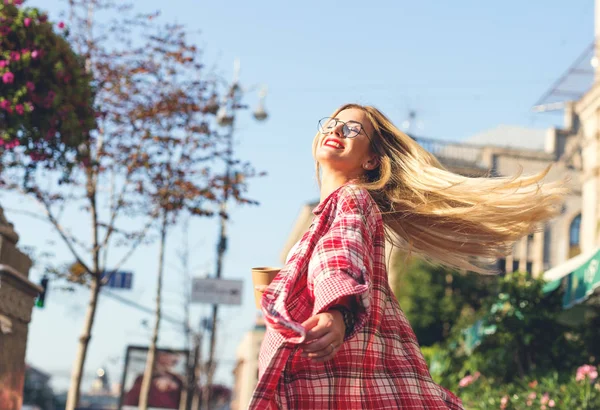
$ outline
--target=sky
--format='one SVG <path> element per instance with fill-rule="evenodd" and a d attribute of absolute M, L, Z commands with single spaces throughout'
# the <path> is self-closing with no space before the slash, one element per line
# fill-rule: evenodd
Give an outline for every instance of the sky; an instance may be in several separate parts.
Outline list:
<path fill-rule="evenodd" d="M 245 280 L 242 306 L 221 308 L 217 338 L 218 381 L 231 385 L 236 348 L 244 334 L 252 327 L 256 316 L 249 271 L 252 266 L 280 265 L 280 254 L 302 205 L 319 198 L 310 146 L 319 120 L 346 101 L 376 105 L 399 126 L 413 109 L 418 117 L 415 134 L 437 139 L 460 140 L 502 124 L 542 128 L 561 124 L 561 115 L 532 113 L 531 107 L 593 40 L 593 0 L 506 0 L 501 2 L 406 0 L 362 1 L 275 1 L 135 0 L 139 11 L 161 10 L 163 21 L 185 24 L 205 53 L 205 64 L 216 65 L 223 76 L 232 77 L 234 59 L 241 59 L 241 82 L 247 89 L 246 100 L 251 104 L 257 101 L 256 87 L 268 86 L 266 106 L 270 118 L 262 124 L 253 120 L 249 112 L 240 112 L 236 129 L 236 152 L 269 175 L 252 181 L 248 195 L 260 202 L 259 207 L 234 207 L 231 214 L 229 251 L 226 255 L 223 278 Z M 67 388 L 88 296 L 83 289 L 70 294 L 51 287 L 45 309 L 35 309 L 30 327 L 26 361 L 53 375 L 53 386 L 59 391 Z M 86 376 L 92 376 L 98 367 L 105 367 L 113 382 L 119 382 L 127 344 L 147 345 L 151 334 L 143 322 L 152 323 L 152 316 L 101 296 L 86 366 Z M 124 267 L 134 273 L 134 290 L 116 292 L 120 295 L 152 309 L 158 258 L 156 245 L 139 249 Z M 196 277 L 214 273 L 218 221 L 201 220 L 189 223 L 190 264 Z M 45 250 L 48 238 L 58 241 L 48 226 L 10 209 L 38 209 L 15 195 L 1 193 L 0 202 L 21 237 L 20 245 Z M 183 317 L 183 278 L 177 255 L 181 247 L 182 229 L 174 228 L 168 252 L 164 308 L 170 316 Z M 181 328 L 165 324 L 159 340 L 162 347 L 181 348 L 184 342 Z M 26 3 L 49 11 L 51 19 L 58 21 L 65 2 L 56 0 L 30 0 Z M 86 215 L 75 211 L 63 223 L 85 234 Z M 191 308 L 193 326 L 209 314 L 209 306 L 195 305 Z M 69 261 L 69 252 L 59 244 L 55 249 L 57 261 Z M 87 390 L 92 379 L 86 377 L 82 389 Z M 39 281 L 39 271 L 33 271 L 30 278 Z"/>

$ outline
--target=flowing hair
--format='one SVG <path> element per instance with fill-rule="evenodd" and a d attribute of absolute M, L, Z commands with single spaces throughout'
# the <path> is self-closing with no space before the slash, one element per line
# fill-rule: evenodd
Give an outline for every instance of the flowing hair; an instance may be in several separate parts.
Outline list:
<path fill-rule="evenodd" d="M 564 181 L 541 184 L 550 169 L 534 175 L 524 176 L 520 173 L 512 177 L 467 177 L 449 171 L 443 167 L 437 159 L 423 148 L 413 139 L 395 127 L 387 117 L 374 107 L 355 104 L 346 104 L 335 111 L 332 118 L 345 109 L 358 109 L 364 112 L 374 128 L 374 135 L 370 136 L 372 150 L 379 160 L 379 166 L 371 171 L 367 171 L 359 184 L 368 190 L 380 209 L 389 240 L 394 246 L 432 261 L 456 268 L 486 273 L 491 271 L 490 262 L 508 254 L 517 240 L 541 228 L 544 222 L 559 214 L 565 192 Z M 316 135 L 313 147 L 314 153 L 319 134 Z M 317 161 L 317 178 L 321 175 Z"/>

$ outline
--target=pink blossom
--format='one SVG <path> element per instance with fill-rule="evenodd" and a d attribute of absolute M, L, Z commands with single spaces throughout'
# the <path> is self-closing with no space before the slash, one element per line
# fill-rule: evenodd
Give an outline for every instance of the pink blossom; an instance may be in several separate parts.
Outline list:
<path fill-rule="evenodd" d="M 31 57 L 34 59 L 38 58 L 38 57 L 40 54 L 38 50 L 34 50 L 31 54 Z"/>
<path fill-rule="evenodd" d="M 592 381 L 598 378 L 598 372 L 596 367 L 591 365 L 583 365 L 578 368 L 576 374 L 576 381 L 582 381 L 588 378 Z"/>
<path fill-rule="evenodd" d="M 9 62 L 5 60 L 0 60 L 0 68 L 4 68 L 8 66 Z"/>
<path fill-rule="evenodd" d="M 33 92 L 35 89 L 35 84 L 32 82 L 30 81 L 26 83 L 26 88 L 29 90 L 27 91 Z"/>
<path fill-rule="evenodd" d="M 11 149 L 20 145 L 20 142 L 17 140 L 13 140 L 13 141 L 6 143 L 5 147 L 8 149 Z"/>
<path fill-rule="evenodd" d="M 555 403 L 556 404 L 554 400 L 552 399 L 548 402 L 548 406 L 552 408 L 555 407 Z"/>
<path fill-rule="evenodd" d="M 17 104 L 15 107 L 15 111 L 20 115 L 23 115 L 25 111 L 24 108 L 25 107 L 21 104 Z"/>
<path fill-rule="evenodd" d="M 0 35 L 7 36 L 11 31 L 10 27 L 6 26 L 2 26 L 1 28 L 0 26 Z"/>
<path fill-rule="evenodd" d="M 537 396 L 538 395 L 534 392 L 532 392 L 528 395 L 528 399 L 534 400 Z"/>
<path fill-rule="evenodd" d="M 549 395 L 550 394 L 546 393 L 541 397 L 540 401 L 542 405 L 548 404 L 549 400 Z"/>
<path fill-rule="evenodd" d="M 459 381 L 459 387 L 463 388 L 468 386 L 474 382 L 475 380 L 475 378 L 471 375 L 467 375 L 469 376 L 466 376 Z"/>
<path fill-rule="evenodd" d="M 26 18 L 25 17 L 24 22 L 25 27 L 29 27 L 31 25 L 32 21 L 32 19 L 30 18 Z"/>
<path fill-rule="evenodd" d="M 6 72 L 2 77 L 3 82 L 6 84 L 10 84 L 14 82 L 14 74 L 11 72 Z"/>
<path fill-rule="evenodd" d="M 65 27 L 65 23 L 61 21 L 62 22 L 59 22 L 57 26 L 58 26 L 59 29 L 64 29 Z"/>
<path fill-rule="evenodd" d="M 23 0 L 13 0 L 13 1 L 15 5 L 19 5 L 23 4 Z"/>
<path fill-rule="evenodd" d="M 0 108 L 5 109 L 3 110 L 8 110 L 10 107 L 10 102 L 8 100 L 4 99 L 1 101 L 0 102 Z"/>
<path fill-rule="evenodd" d="M 14 51 L 10 53 L 10 59 L 13 61 L 19 61 L 21 58 L 21 56 L 19 52 Z"/>
<path fill-rule="evenodd" d="M 501 404 L 500 408 L 501 410 L 505 410 L 507 406 L 509 399 L 510 398 L 506 395 L 502 397 L 500 403 Z"/>

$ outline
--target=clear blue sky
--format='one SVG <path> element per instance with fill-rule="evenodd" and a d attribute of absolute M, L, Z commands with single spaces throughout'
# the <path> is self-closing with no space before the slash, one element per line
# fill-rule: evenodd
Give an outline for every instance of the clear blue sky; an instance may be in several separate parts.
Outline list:
<path fill-rule="evenodd" d="M 206 51 L 206 64 L 218 64 L 224 76 L 231 76 L 234 57 L 242 59 L 241 81 L 247 85 L 268 84 L 268 122 L 259 125 L 247 115 L 241 115 L 238 128 L 239 154 L 270 174 L 252 184 L 250 194 L 262 203 L 260 207 L 236 209 L 231 217 L 230 246 L 225 265 L 224 278 L 248 278 L 250 266 L 279 264 L 280 252 L 302 204 L 318 198 L 310 149 L 317 121 L 342 103 L 353 101 L 377 105 L 400 125 L 410 109 L 416 110 L 423 129 L 418 133 L 435 138 L 459 140 L 502 123 L 544 128 L 561 121 L 561 116 L 531 113 L 530 107 L 593 39 L 593 0 L 507 0 L 502 2 L 458 1 L 308 1 L 297 2 L 267 1 L 137 0 L 141 10 L 161 9 L 165 20 L 176 21 L 201 32 L 197 41 Z M 27 358 L 30 363 L 54 374 L 54 385 L 59 389 L 66 388 L 88 295 L 82 291 L 72 294 L 51 290 L 46 309 L 35 311 L 30 329 Z M 150 317 L 105 298 L 101 300 L 86 367 L 88 373 L 105 364 L 114 382 L 118 380 L 126 344 L 146 344 L 150 334 L 139 324 Z M 230 384 L 235 350 L 244 332 L 251 328 L 255 315 L 250 281 L 246 281 L 243 307 L 222 308 L 218 355 L 224 361 L 218 372 L 218 380 Z M 141 249 L 126 266 L 135 272 L 134 291 L 122 295 L 150 307 L 153 301 L 157 257 L 155 246 Z M 213 271 L 217 221 L 202 221 L 191 226 L 192 263 L 198 276 Z M 175 231 L 169 252 L 165 309 L 172 315 L 182 315 L 182 282 L 175 251 L 180 242 Z M 43 247 L 52 234 L 46 226 L 18 214 L 7 212 L 20 234 L 22 245 Z M 162 346 L 181 347 L 181 332 L 166 324 L 161 337 Z M 32 0 L 27 3 L 49 10 L 52 19 L 57 20 L 64 3 L 57 0 Z M 14 197 L 4 194 L 0 199 L 4 207 L 24 206 Z M 82 226 L 87 222 L 83 215 L 73 215 L 67 225 Z M 195 305 L 193 313 L 194 323 L 209 309 Z M 58 247 L 58 260 L 69 260 L 64 248 Z M 89 388 L 89 378 L 83 388 Z"/>

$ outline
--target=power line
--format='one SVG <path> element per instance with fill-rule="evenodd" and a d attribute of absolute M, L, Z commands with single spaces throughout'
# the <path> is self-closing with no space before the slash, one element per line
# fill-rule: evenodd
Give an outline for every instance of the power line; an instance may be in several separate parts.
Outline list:
<path fill-rule="evenodd" d="M 107 290 L 103 290 L 101 293 L 125 305 L 136 309 L 143 312 L 153 315 L 156 313 L 154 310 L 138 303 L 111 292 Z M 163 313 L 160 318 L 175 325 L 179 326 L 183 326 L 184 322 Z"/>

